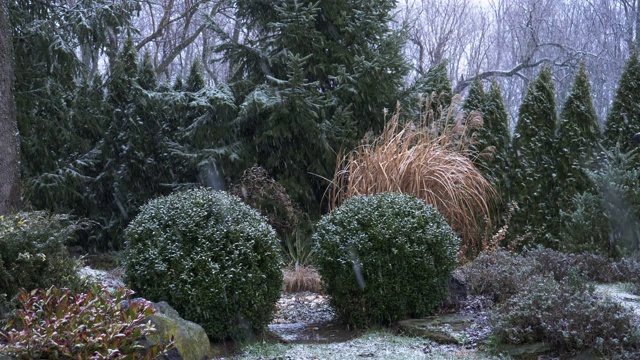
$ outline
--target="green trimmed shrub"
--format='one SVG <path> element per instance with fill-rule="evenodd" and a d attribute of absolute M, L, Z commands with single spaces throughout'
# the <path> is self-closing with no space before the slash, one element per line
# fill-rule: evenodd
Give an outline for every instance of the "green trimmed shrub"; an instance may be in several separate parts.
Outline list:
<path fill-rule="evenodd" d="M 440 213 L 422 200 L 408 195 L 395 193 L 382 193 L 369 196 L 357 196 L 349 199 L 341 206 L 323 217 L 317 225 L 317 230 L 314 235 L 316 263 L 332 305 L 342 321 L 355 326 L 387 325 L 406 317 L 421 317 L 431 313 L 447 298 L 447 283 L 456 264 L 459 240 Z"/>
<path fill-rule="evenodd" d="M 47 288 L 51 286 L 63 286 L 79 289 L 81 281 L 77 273 L 79 263 L 71 258 L 65 244 L 72 239 L 79 224 L 63 215 L 51 215 L 44 212 L 22 212 L 7 216 L 0 216 L 0 296 L 5 293 L 8 300 L 17 295 L 20 288 L 24 288 L 29 291 L 38 288 Z"/>
<path fill-rule="evenodd" d="M 128 298 L 134 292 L 122 288 L 116 289 L 113 294 L 100 285 L 95 285 L 85 293 L 77 294 L 65 288 L 50 287 L 46 290 L 20 291 L 18 298 L 22 308 L 17 311 L 15 318 L 0 332 L 0 346 L 0 354 L 7 355 L 20 359 L 157 359 L 173 346 L 170 339 L 166 339 L 169 345 L 163 343 L 146 348 L 139 340 L 156 333 L 156 329 L 149 325 L 146 320 L 156 312 L 149 302 L 134 302 L 125 310 L 120 305 L 121 301 Z"/>
<path fill-rule="evenodd" d="M 123 256 L 126 281 L 145 298 L 155 302 L 166 301 L 186 319 L 200 324 L 212 340 L 222 340 L 227 338 L 242 339 L 262 331 L 269 322 L 283 286 L 282 263 L 279 253 L 279 241 L 274 231 L 258 213 L 235 196 L 222 192 L 199 188 L 173 194 L 155 199 L 143 206 L 139 214 L 129 225 L 125 231 L 125 248 Z"/>

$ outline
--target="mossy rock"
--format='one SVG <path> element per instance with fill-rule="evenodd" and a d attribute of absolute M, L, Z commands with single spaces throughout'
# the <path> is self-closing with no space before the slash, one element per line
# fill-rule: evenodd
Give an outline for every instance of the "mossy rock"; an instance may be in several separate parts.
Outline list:
<path fill-rule="evenodd" d="M 199 360 L 207 359 L 211 357 L 211 352 L 209 340 L 203 328 L 199 325 L 190 321 L 181 318 L 177 311 L 165 302 L 153 303 L 153 306 L 158 312 L 149 319 L 157 330 L 156 334 L 146 339 L 146 345 L 151 346 L 163 342 L 172 336 L 174 341 L 175 349 L 168 354 L 168 359 Z M 179 354 L 175 354 L 176 350 Z"/>

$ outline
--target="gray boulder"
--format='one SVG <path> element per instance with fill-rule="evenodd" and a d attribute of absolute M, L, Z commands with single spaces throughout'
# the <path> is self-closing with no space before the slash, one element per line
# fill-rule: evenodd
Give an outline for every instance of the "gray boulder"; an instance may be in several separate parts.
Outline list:
<path fill-rule="evenodd" d="M 204 330 L 200 325 L 184 319 L 179 316 L 178 312 L 167 303 L 163 301 L 158 303 L 151 303 L 158 312 L 149 319 L 157 330 L 156 334 L 144 340 L 145 345 L 149 347 L 165 341 L 173 335 L 175 348 L 170 351 L 165 358 L 168 360 L 201 360 L 209 358 L 211 350 L 209 340 Z M 129 306 L 129 302 L 125 300 L 120 304 L 125 309 Z M 143 300 L 142 298 L 131 299 L 130 302 L 137 302 Z"/>
<path fill-rule="evenodd" d="M 459 271 L 454 271 L 451 277 L 448 282 L 449 297 L 445 303 L 446 306 L 456 306 L 467 299 L 468 292 L 466 280 L 464 276 Z"/>

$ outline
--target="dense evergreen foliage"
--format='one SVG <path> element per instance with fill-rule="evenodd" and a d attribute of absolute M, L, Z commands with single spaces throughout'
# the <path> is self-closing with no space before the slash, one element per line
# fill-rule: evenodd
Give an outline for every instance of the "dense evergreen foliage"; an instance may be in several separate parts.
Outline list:
<path fill-rule="evenodd" d="M 640 64 L 637 53 L 633 52 L 628 60 L 619 82 L 617 91 L 610 111 L 605 122 L 604 137 L 604 147 L 611 148 L 615 146 L 619 143 L 622 151 L 625 152 L 633 148 L 630 139 L 633 134 L 640 132 L 640 112 L 637 110 L 640 103 Z"/>
<path fill-rule="evenodd" d="M 493 182 L 500 197 L 503 211 L 511 197 L 510 192 L 510 185 L 508 179 L 509 169 L 508 154 L 510 141 L 509 118 L 499 85 L 495 80 L 491 82 L 489 90 L 486 94 L 482 115 L 483 115 L 484 126 L 478 134 L 477 141 L 484 146 L 484 152 L 480 160 L 481 164 L 479 167 Z"/>
<path fill-rule="evenodd" d="M 557 163 L 557 185 L 559 189 L 558 193 L 560 197 L 558 201 L 562 210 L 568 212 L 572 210 L 571 200 L 574 196 L 588 191 L 593 192 L 594 187 L 584 168 L 593 167 L 596 153 L 600 138 L 600 132 L 596 114 L 592 101 L 590 90 L 590 84 L 584 64 L 577 75 L 571 92 L 565 103 L 560 116 L 556 142 L 558 150 Z"/>
<path fill-rule="evenodd" d="M 433 119 L 439 119 L 450 106 L 453 96 L 451 82 L 448 75 L 447 68 L 448 62 L 445 60 L 431 67 L 423 76 L 419 77 L 413 85 L 410 90 L 408 99 L 405 101 L 409 107 L 415 106 L 414 102 L 421 101 L 424 103 L 418 104 L 421 111 L 434 111 Z M 423 106 L 427 104 L 431 105 L 429 109 L 424 109 Z"/>
<path fill-rule="evenodd" d="M 550 68 L 544 68 L 530 85 L 520 107 L 518 120 L 513 137 L 511 152 L 513 199 L 517 201 L 520 209 L 514 216 L 512 224 L 513 234 L 534 236 L 527 241 L 540 242 L 547 246 L 555 246 L 553 233 L 558 211 L 556 204 L 557 200 L 555 184 L 556 172 L 556 153 L 555 135 L 557 119 L 555 107 L 555 92 Z"/>
<path fill-rule="evenodd" d="M 510 139 L 507 114 L 499 86 L 496 81 L 492 82 L 488 93 L 485 93 L 483 85 L 480 79 L 476 78 L 473 82 L 463 105 L 463 109 L 470 121 L 474 123 L 478 121 L 479 116 L 482 120 L 482 126 L 470 126 L 469 135 L 471 139 L 472 152 L 474 164 L 490 182 L 494 185 L 498 195 L 497 204 L 494 215 L 494 225 L 500 225 L 499 217 L 506 214 L 509 200 L 508 185 L 508 170 L 507 153 Z"/>
<path fill-rule="evenodd" d="M 238 133 L 239 139 L 243 146 L 240 162 L 229 167 L 236 178 L 254 162 L 265 168 L 308 212 L 317 215 L 320 210 L 318 203 L 329 183 L 322 178 L 330 178 L 334 168 L 336 153 L 343 148 L 351 149 L 367 131 L 380 131 L 384 125 L 382 109 L 393 107 L 398 98 L 407 66 L 401 54 L 404 41 L 402 33 L 390 28 L 395 1 L 387 0 L 363 1 L 283 1 L 258 2 L 245 0 L 236 2 L 239 19 L 243 27 L 256 36 L 247 44 L 240 44 L 230 39 L 217 48 L 233 66 L 231 85 L 241 107 L 236 121 L 241 124 Z"/>
<path fill-rule="evenodd" d="M 317 219 L 325 209 L 322 199 L 334 171 L 337 153 L 352 150 L 369 131 L 376 135 L 385 125 L 385 109 L 393 108 L 399 98 L 407 115 L 433 111 L 432 118 L 439 120 L 454 98 L 446 60 L 436 64 L 407 85 L 408 66 L 402 54 L 406 33 L 392 20 L 396 1 L 238 1 L 232 4 L 241 34 L 208 24 L 222 39 L 212 51 L 217 52 L 229 73 L 228 83 L 209 77 L 213 67 L 196 56 L 189 72 L 182 75 L 153 69 L 158 55 L 132 43 L 130 21 L 141 5 L 135 0 L 94 0 L 77 2 L 8 2 L 16 64 L 16 99 L 22 156 L 21 163 L 25 206 L 92 219 L 95 226 L 79 235 L 79 243 L 88 248 L 120 248 L 122 230 L 149 198 L 204 184 L 220 190 L 240 180 L 243 173 L 254 165 L 262 166 L 291 195 L 294 207 L 303 209 L 302 219 Z M 603 210 L 608 200 L 585 168 L 594 173 L 601 170 L 592 160 L 599 134 L 586 73 L 583 66 L 557 122 L 555 113 L 554 90 L 549 69 L 542 70 L 523 100 L 509 156 L 509 119 L 499 86 L 493 81 L 487 93 L 479 79 L 473 83 L 462 109 L 482 114 L 484 126 L 472 131 L 476 165 L 497 188 L 501 201 L 496 213 L 504 218 L 511 199 L 521 206 L 509 229 L 511 240 L 528 234 L 531 241 L 555 246 L 557 237 L 580 237 L 583 231 L 560 226 L 562 221 L 590 222 L 594 215 L 578 213 L 597 202 Z M 606 119 L 603 145 L 610 153 L 620 142 L 620 153 L 633 159 L 631 135 L 640 131 L 639 104 L 640 65 L 634 53 L 626 64 L 610 114 Z M 429 109 L 423 108 L 427 99 L 432 100 Z M 458 104 L 454 104 L 453 117 L 457 116 Z"/>
<path fill-rule="evenodd" d="M 77 273 L 80 262 L 71 260 L 66 246 L 81 226 L 78 222 L 70 220 L 68 216 L 49 214 L 45 212 L 20 212 L 6 217 L 0 216 L 0 321 L 4 317 L 2 306 L 4 300 L 11 300 L 18 294 L 20 289 L 25 289 L 29 291 L 40 288 L 45 289 L 51 286 L 64 286 L 80 291 L 81 280 Z"/>

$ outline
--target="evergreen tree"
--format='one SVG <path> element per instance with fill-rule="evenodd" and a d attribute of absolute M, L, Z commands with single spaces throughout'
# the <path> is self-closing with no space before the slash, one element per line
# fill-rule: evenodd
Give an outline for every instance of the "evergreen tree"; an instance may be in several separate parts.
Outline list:
<path fill-rule="evenodd" d="M 638 54 L 634 51 L 627 62 L 624 70 L 621 76 L 616 94 L 612 106 L 605 122 L 603 145 L 611 150 L 618 142 L 622 151 L 626 152 L 633 148 L 629 138 L 634 134 L 640 132 L 640 99 L 640 64 L 638 60 Z"/>
<path fill-rule="evenodd" d="M 471 147 L 474 163 L 484 174 L 486 176 L 486 167 L 482 159 L 482 154 L 486 152 L 488 146 L 484 140 L 486 131 L 484 124 L 480 127 L 477 123 L 477 116 L 484 117 L 483 111 L 484 112 L 485 103 L 487 100 L 482 81 L 476 78 L 472 83 L 462 108 L 466 115 L 469 122 L 469 131 L 468 135 L 471 139 L 472 145 Z"/>
<path fill-rule="evenodd" d="M 507 153 L 510 139 L 508 121 L 508 116 L 498 83 L 492 80 L 489 92 L 485 94 L 482 82 L 476 78 L 472 83 L 467 98 L 462 108 L 471 116 L 473 112 L 478 112 L 482 117 L 483 122 L 481 127 L 472 126 L 470 133 L 472 137 L 474 153 L 474 165 L 493 183 L 498 194 L 497 214 L 506 215 L 507 206 L 510 198 L 508 191 L 508 168 Z"/>
<path fill-rule="evenodd" d="M 155 72 L 154 67 L 151 60 L 151 54 L 147 51 L 144 55 L 142 63 L 141 63 L 138 75 L 138 82 L 141 87 L 146 90 L 152 90 L 156 89 L 157 85 L 157 78 Z"/>
<path fill-rule="evenodd" d="M 390 0 L 348 1 L 334 0 L 318 2 L 307 0 L 281 0 L 265 2 L 242 0 L 237 2 L 239 20 L 248 32 L 256 35 L 244 44 L 239 44 L 230 39 L 217 48 L 234 67 L 231 76 L 234 92 L 241 105 L 238 121 L 241 126 L 238 132 L 240 142 L 244 145 L 240 163 L 226 166 L 232 177 L 239 178 L 243 170 L 256 163 L 264 167 L 275 179 L 283 184 L 294 200 L 303 204 L 305 209 L 317 215 L 320 209 L 318 204 L 328 184 L 323 178 L 330 178 L 334 168 L 335 154 L 342 148 L 351 149 L 367 131 L 380 131 L 384 124 L 384 108 L 394 107 L 408 67 L 402 56 L 403 34 L 390 28 L 395 1 Z"/>
<path fill-rule="evenodd" d="M 189 75 L 186 80 L 186 85 L 185 90 L 189 92 L 197 92 L 205 87 L 204 73 L 204 69 L 202 64 L 200 60 L 196 58 L 191 66 Z"/>
<path fill-rule="evenodd" d="M 590 91 L 591 87 L 584 63 L 574 81 L 571 93 L 567 99 L 561 112 L 557 135 L 557 146 L 558 150 L 557 165 L 558 174 L 557 183 L 561 197 L 560 204 L 563 209 L 569 206 L 570 199 L 577 194 L 593 189 L 593 185 L 584 170 L 593 162 L 600 136 L 596 113 L 593 105 Z"/>
<path fill-rule="evenodd" d="M 507 153 L 510 139 L 508 121 L 508 116 L 498 83 L 494 79 L 491 83 L 489 92 L 485 93 L 482 81 L 476 78 L 471 85 L 462 109 L 467 113 L 468 120 L 471 124 L 468 132 L 472 142 L 473 158 L 474 164 L 493 185 L 497 193 L 496 206 L 492 215 L 492 223 L 495 228 L 504 224 L 507 215 L 510 198 L 508 186 L 508 168 Z M 474 113 L 482 116 L 482 125 L 478 126 Z"/>
<path fill-rule="evenodd" d="M 509 121 L 509 116 L 501 92 L 500 87 L 497 81 L 492 80 L 489 91 L 486 95 L 485 102 L 483 109 L 483 117 L 484 123 L 483 130 L 479 135 L 477 140 L 481 143 L 486 144 L 485 149 L 488 155 L 487 157 L 483 157 L 484 162 L 483 164 L 489 177 L 493 180 L 500 197 L 502 205 L 502 211 L 506 210 L 506 206 L 511 197 L 508 176 L 509 163 L 508 158 L 508 153 L 510 140 Z"/>
<path fill-rule="evenodd" d="M 529 240 L 547 246 L 556 247 L 554 240 L 557 235 L 555 227 L 559 216 L 556 204 L 557 199 L 555 189 L 556 164 L 555 137 L 557 119 L 554 96 L 555 91 L 550 68 L 545 67 L 530 85 L 520 107 L 518 122 L 515 129 L 511 150 L 512 162 L 512 177 L 513 191 L 512 198 L 517 201 L 520 209 L 514 216 L 511 224 L 512 236 L 524 235 L 533 237 Z"/>
<path fill-rule="evenodd" d="M 175 79 L 172 88 L 175 91 L 184 91 L 184 86 L 182 78 L 179 74 Z"/>
<path fill-rule="evenodd" d="M 448 61 L 445 60 L 432 67 L 421 77 L 415 83 L 412 88 L 408 106 L 413 107 L 416 100 L 420 98 L 430 102 L 431 109 L 434 113 L 434 118 L 439 119 L 443 113 L 447 111 L 452 101 L 452 88 L 447 69 Z M 425 104 L 419 104 L 421 110 Z"/>
<path fill-rule="evenodd" d="M 107 86 L 108 90 L 107 101 L 108 126 L 101 147 L 102 159 L 96 192 L 93 196 L 102 206 L 92 217 L 99 219 L 106 231 L 105 246 L 116 248 L 120 246 L 120 233 L 131 218 L 136 215 L 138 208 L 152 197 L 168 193 L 172 188 L 162 185 L 172 183 L 173 179 L 170 164 L 167 160 L 165 145 L 167 136 L 167 124 L 163 122 L 162 114 L 166 111 L 156 93 L 149 91 L 145 92 L 139 83 L 137 60 L 137 53 L 132 40 L 129 36 L 114 64 Z"/>
<path fill-rule="evenodd" d="M 475 111 L 482 113 L 484 105 L 486 101 L 486 96 L 483 85 L 481 79 L 475 78 L 470 87 L 467 96 L 463 105 L 463 110 L 468 113 Z"/>

